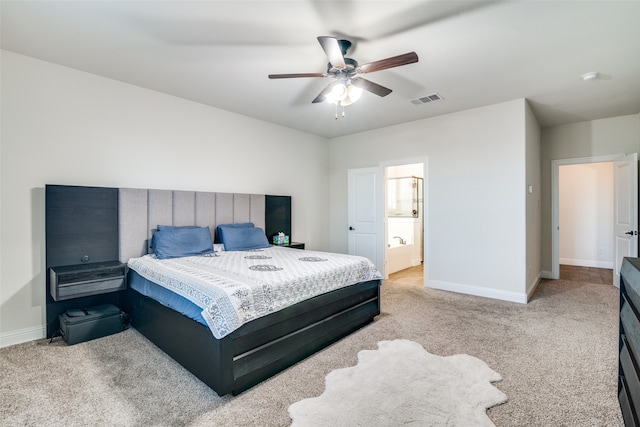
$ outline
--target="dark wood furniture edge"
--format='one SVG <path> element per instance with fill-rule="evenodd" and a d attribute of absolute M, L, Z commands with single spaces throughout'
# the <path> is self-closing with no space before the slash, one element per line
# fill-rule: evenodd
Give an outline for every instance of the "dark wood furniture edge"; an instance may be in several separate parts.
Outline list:
<path fill-rule="evenodd" d="M 623 259 L 620 275 L 620 311 L 619 328 L 618 399 L 624 422 L 626 427 L 640 426 L 638 414 L 638 404 L 640 404 L 640 367 L 638 361 L 640 354 L 640 297 L 640 258 L 627 258 Z"/>
<path fill-rule="evenodd" d="M 131 325 L 153 343 L 220 395 L 240 393 L 370 323 L 380 312 L 380 280 L 374 280 L 357 284 L 315 297 L 248 323 L 227 336 L 219 340 L 214 337 L 208 328 L 186 317 L 131 289 L 126 290 L 125 308 L 131 315 Z"/>

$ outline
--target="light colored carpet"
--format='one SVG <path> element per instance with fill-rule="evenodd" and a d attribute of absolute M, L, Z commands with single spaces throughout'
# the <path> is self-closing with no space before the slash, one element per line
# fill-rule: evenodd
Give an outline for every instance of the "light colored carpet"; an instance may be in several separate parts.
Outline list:
<path fill-rule="evenodd" d="M 499 427 L 576 426 L 619 427 L 623 425 L 617 400 L 618 315 L 619 291 L 612 286 L 556 281 L 542 281 L 529 304 L 519 304 L 423 288 L 410 280 L 387 280 L 382 287 L 382 314 L 371 324 L 240 395 L 220 397 L 132 329 L 118 334 L 69 347 L 60 340 L 39 340 L 0 349 L 0 426 L 261 426 L 288 426 L 291 422 L 287 409 L 296 401 L 321 395 L 325 388 L 325 378 L 331 371 L 356 365 L 358 351 L 376 349 L 378 341 L 406 339 L 419 343 L 429 353 L 441 356 L 466 354 L 479 358 L 504 378 L 494 385 L 508 396 L 510 401 L 487 410 L 488 417 Z"/>
<path fill-rule="evenodd" d="M 479 359 L 463 354 L 443 357 L 430 354 L 418 343 L 408 340 L 379 341 L 377 350 L 363 350 L 358 353 L 358 362 L 356 366 L 332 371 L 326 378 L 326 388 L 322 395 L 297 402 L 288 408 L 294 427 L 377 426 L 395 426 L 406 425 L 439 427 L 456 426 L 490 427 L 494 425 L 486 414 L 486 409 L 507 401 L 507 396 L 490 384 L 502 380 L 501 376 Z"/>

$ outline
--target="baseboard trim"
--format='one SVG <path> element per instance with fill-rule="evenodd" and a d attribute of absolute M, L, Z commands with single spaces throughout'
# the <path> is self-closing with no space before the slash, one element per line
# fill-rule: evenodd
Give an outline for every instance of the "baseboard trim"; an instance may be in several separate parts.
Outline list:
<path fill-rule="evenodd" d="M 39 327 L 27 328 L 19 330 L 6 333 L 0 334 L 0 348 L 18 344 L 26 342 L 45 338 L 46 334 L 45 326 Z"/>
<path fill-rule="evenodd" d="M 554 278 L 552 272 L 548 271 L 542 271 L 540 277 L 544 279 L 547 279 L 554 280 Z"/>
<path fill-rule="evenodd" d="M 538 276 L 531 285 L 531 286 L 528 287 L 527 296 L 527 303 L 531 298 L 531 297 L 535 291 L 540 282 L 542 278 L 542 275 L 538 275 Z"/>
<path fill-rule="evenodd" d="M 426 287 L 442 290 L 465 294 L 501 300 L 519 303 L 526 304 L 528 300 L 527 294 L 493 289 L 489 288 L 460 284 L 434 280 L 431 280 Z"/>
<path fill-rule="evenodd" d="M 575 266 L 588 267 L 609 269 L 613 269 L 613 265 L 614 265 L 613 261 L 584 260 L 582 259 L 573 259 L 559 258 L 559 264 Z"/>

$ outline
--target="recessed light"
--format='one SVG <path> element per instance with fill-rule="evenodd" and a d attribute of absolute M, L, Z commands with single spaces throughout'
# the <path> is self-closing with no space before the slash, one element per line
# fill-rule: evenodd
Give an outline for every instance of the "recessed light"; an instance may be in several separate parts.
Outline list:
<path fill-rule="evenodd" d="M 581 76 L 582 80 L 586 81 L 595 79 L 597 78 L 599 73 L 597 72 L 589 72 L 587 73 L 586 73 Z"/>

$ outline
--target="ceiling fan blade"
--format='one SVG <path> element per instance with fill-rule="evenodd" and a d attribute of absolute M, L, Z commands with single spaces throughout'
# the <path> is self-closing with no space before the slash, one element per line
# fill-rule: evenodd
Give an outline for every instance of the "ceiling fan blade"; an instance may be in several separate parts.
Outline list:
<path fill-rule="evenodd" d="M 404 54 L 380 60 L 372 62 L 367 64 L 361 65 L 357 68 L 357 71 L 363 73 L 369 73 L 386 69 L 396 67 L 413 63 L 418 62 L 418 55 L 414 52 L 410 52 Z"/>
<path fill-rule="evenodd" d="M 293 74 L 269 74 L 268 77 L 270 79 L 296 78 L 315 77 L 325 77 L 328 75 L 324 73 L 295 73 Z"/>
<path fill-rule="evenodd" d="M 383 97 L 391 93 L 392 90 L 363 78 L 359 77 L 355 77 L 350 80 L 354 86 L 361 88 L 377 95 Z"/>
<path fill-rule="evenodd" d="M 327 94 L 330 93 L 333 87 L 336 83 L 336 81 L 333 81 L 322 90 L 312 102 L 313 103 L 320 103 L 324 101 Z"/>
<path fill-rule="evenodd" d="M 337 39 L 333 37 L 325 36 L 319 36 L 317 38 L 324 51 L 328 58 L 331 65 L 336 68 L 341 69 L 347 68 L 344 59 L 341 47 Z"/>

